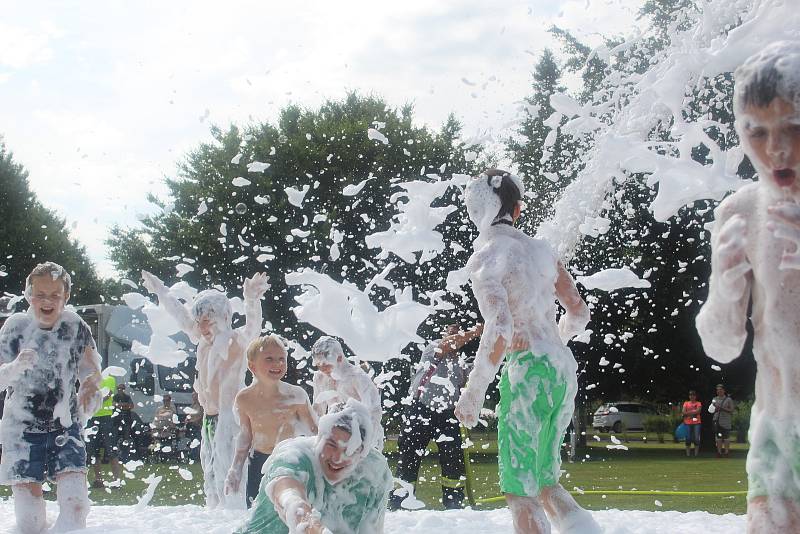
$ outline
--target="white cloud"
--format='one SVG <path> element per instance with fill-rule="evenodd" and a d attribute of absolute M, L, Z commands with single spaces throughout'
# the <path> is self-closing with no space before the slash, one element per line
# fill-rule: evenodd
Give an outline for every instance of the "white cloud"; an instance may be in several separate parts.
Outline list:
<path fill-rule="evenodd" d="M 53 56 L 53 52 L 50 46 L 51 40 L 60 33 L 52 23 L 46 21 L 37 24 L 36 28 L 27 28 L 11 25 L 0 21 L 0 65 L 14 69 L 22 69 L 37 63 L 49 61 Z"/>
<path fill-rule="evenodd" d="M 175 175 L 176 163 L 201 141 L 209 140 L 208 125 L 276 119 L 279 110 L 289 102 L 312 108 L 328 98 L 342 98 L 349 89 L 378 93 L 394 106 L 414 102 L 417 119 L 437 128 L 451 111 L 464 120 L 466 136 L 490 135 L 499 138 L 518 115 L 518 101 L 528 94 L 536 55 L 546 46 L 555 46 L 546 30 L 553 21 L 588 38 L 601 27 L 623 28 L 631 0 L 568 0 L 561 2 L 561 17 L 550 0 L 434 2 L 414 0 L 402 4 L 360 1 L 320 3 L 308 0 L 295 2 L 192 3 L 191 9 L 180 3 L 122 4 L 91 2 L 68 5 L 13 4 L 3 16 L 16 24 L 0 23 L 0 80 L 3 88 L 2 132 L 8 146 L 29 170 L 31 183 L 43 202 L 78 224 L 75 233 L 98 262 L 105 262 L 103 241 L 111 224 L 135 225 L 137 213 L 152 211 L 145 193 L 164 194 L 163 176 Z"/>

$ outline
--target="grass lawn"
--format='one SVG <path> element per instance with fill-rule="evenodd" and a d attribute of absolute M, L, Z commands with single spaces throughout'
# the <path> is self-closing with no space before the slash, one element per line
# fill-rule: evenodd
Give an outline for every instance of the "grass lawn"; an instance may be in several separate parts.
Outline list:
<path fill-rule="evenodd" d="M 682 444 L 668 443 L 660 444 L 654 439 L 643 443 L 640 435 L 631 434 L 629 442 L 622 441 L 628 450 L 608 449 L 608 435 L 599 435 L 601 442 L 590 438 L 587 456 L 573 463 L 563 462 L 561 483 L 570 491 L 605 492 L 623 490 L 697 491 L 743 491 L 747 489 L 745 469 L 746 445 L 733 444 L 731 458 L 721 459 L 705 453 L 698 458 L 685 458 Z M 134 469 L 133 478 L 126 478 L 123 486 L 90 490 L 90 499 L 97 504 L 135 504 L 147 488 L 146 480 L 150 475 L 163 476 L 151 505 L 203 504 L 202 473 L 199 464 L 168 465 L 164 464 L 146 464 Z M 577 494 L 576 498 L 581 505 L 592 510 L 608 509 L 669 510 L 685 511 L 702 510 L 714 513 L 746 513 L 745 495 L 620 495 L 601 493 L 597 494 Z M 496 443 L 492 434 L 474 434 L 471 464 L 475 497 L 479 499 L 501 495 L 497 481 Z M 441 491 L 438 480 L 439 468 L 435 455 L 424 459 L 417 488 L 417 496 L 431 508 L 437 509 Z M 396 461 L 396 441 L 388 440 L 385 447 L 393 471 Z M 481 505 L 486 509 L 504 506 L 504 501 Z M 0 487 L 0 497 L 7 497 L 11 494 L 7 487 Z M 193 478 L 185 480 L 187 470 Z M 55 499 L 52 490 L 47 498 Z M 183 469 L 183 477 L 177 468 Z"/>

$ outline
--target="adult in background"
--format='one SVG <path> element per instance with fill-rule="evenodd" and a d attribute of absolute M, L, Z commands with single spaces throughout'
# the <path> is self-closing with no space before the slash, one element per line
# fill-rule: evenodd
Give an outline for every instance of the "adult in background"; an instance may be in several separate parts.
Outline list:
<path fill-rule="evenodd" d="M 131 432 L 132 432 L 133 416 L 132 414 L 134 405 L 132 398 L 126 391 L 126 386 L 123 382 L 116 386 L 116 392 L 113 397 L 114 409 L 114 413 L 112 417 L 113 423 L 117 436 L 116 442 L 119 455 L 123 461 L 128 461 L 132 447 Z"/>
<path fill-rule="evenodd" d="M 114 402 L 113 398 L 116 388 L 116 379 L 110 375 L 102 379 L 99 386 L 104 395 L 102 407 L 97 411 L 89 422 L 90 428 L 87 434 L 87 451 L 91 458 L 94 480 L 92 484 L 92 488 L 104 488 L 104 483 L 102 469 L 103 464 L 111 464 L 112 473 L 116 480 L 121 479 L 121 468 L 118 457 L 117 435 L 113 418 L 114 412 Z"/>
<path fill-rule="evenodd" d="M 717 457 L 729 457 L 730 435 L 732 423 L 732 414 L 734 410 L 734 402 L 727 393 L 723 384 L 716 384 L 716 395 L 709 406 L 708 411 L 713 414 L 713 424 L 717 453 Z"/>
<path fill-rule="evenodd" d="M 697 395 L 695 390 L 690 390 L 688 393 L 689 400 L 684 402 L 682 408 L 683 422 L 687 428 L 685 443 L 687 457 L 693 456 L 697 457 L 700 447 L 701 425 L 701 417 L 702 403 L 697 400 Z"/>
<path fill-rule="evenodd" d="M 478 325 L 467 331 L 461 331 L 458 324 L 448 325 L 445 337 L 428 345 L 423 352 L 409 389 L 410 404 L 405 412 L 398 444 L 400 455 L 396 471 L 396 477 L 410 484 L 416 484 L 421 461 L 431 440 L 436 440 L 441 471 L 442 503 L 446 509 L 461 508 L 464 499 L 463 484 L 465 469 L 460 430 L 454 411 L 461 389 L 465 384 L 471 366 L 461 352 L 462 347 L 479 336 L 483 325 Z M 390 495 L 389 510 L 398 510 L 409 492 L 401 487 Z"/>

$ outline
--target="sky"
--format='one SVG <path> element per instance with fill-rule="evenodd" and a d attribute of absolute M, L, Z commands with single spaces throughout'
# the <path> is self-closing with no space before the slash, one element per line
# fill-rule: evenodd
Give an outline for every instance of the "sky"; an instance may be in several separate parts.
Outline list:
<path fill-rule="evenodd" d="M 104 243 L 111 226 L 135 226 L 140 216 L 158 210 L 147 200 L 148 192 L 165 199 L 164 177 L 174 176 L 183 155 L 210 137 L 209 126 L 276 120 L 279 110 L 291 103 L 312 109 L 328 99 L 341 99 L 350 89 L 381 96 L 392 106 L 414 103 L 416 120 L 437 129 L 452 111 L 463 122 L 465 139 L 499 139 L 510 133 L 521 116 L 520 101 L 530 94 L 531 72 L 543 49 L 557 45 L 546 30 L 555 23 L 591 44 L 600 44 L 600 35 L 629 35 L 642 0 L 492 0 L 375 2 L 348 0 L 336 2 L 286 1 L 176 2 L 29 2 L 0 0 L 0 136 L 29 174 L 30 185 L 42 203 L 66 219 L 69 232 L 85 246 L 101 275 L 116 277 Z"/>

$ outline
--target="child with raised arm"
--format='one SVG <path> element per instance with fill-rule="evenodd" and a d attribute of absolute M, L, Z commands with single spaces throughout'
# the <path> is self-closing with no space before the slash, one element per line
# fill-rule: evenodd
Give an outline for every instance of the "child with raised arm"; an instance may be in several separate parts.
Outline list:
<path fill-rule="evenodd" d="M 239 430 L 233 414 L 233 405 L 236 395 L 244 386 L 246 367 L 245 351 L 250 342 L 260 334 L 262 320 L 261 299 L 269 287 L 267 275 L 259 273 L 244 281 L 243 289 L 246 325 L 234 330 L 231 325 L 232 309 L 226 294 L 216 290 L 206 290 L 197 294 L 189 309 L 183 305 L 158 278 L 146 271 L 142 271 L 145 289 L 158 296 L 159 302 L 178 323 L 183 330 L 197 346 L 197 376 L 194 386 L 204 412 L 201 435 L 201 463 L 204 475 L 204 489 L 207 505 L 212 508 L 221 505 L 226 508 L 245 508 L 245 500 L 242 490 L 225 496 L 224 482 L 234 456 L 234 439 Z"/>
<path fill-rule="evenodd" d="M 240 430 L 236 440 L 236 452 L 225 481 L 225 491 L 229 494 L 237 491 L 241 483 L 244 465 L 249 455 L 249 464 L 247 472 L 246 493 L 247 507 L 251 506 L 258 493 L 263 465 L 277 444 L 288 438 L 317 434 L 317 423 L 307 393 L 301 387 L 281 381 L 287 370 L 287 351 L 283 342 L 278 336 L 272 334 L 252 340 L 247 350 L 248 367 L 255 379 L 251 385 L 241 390 L 236 397 L 234 409 L 238 416 Z"/>
<path fill-rule="evenodd" d="M 44 532 L 47 526 L 42 484 L 47 480 L 55 480 L 59 514 L 52 531 L 63 532 L 85 528 L 90 505 L 86 477 L 86 453 L 82 430 L 90 416 L 99 409 L 103 398 L 98 386 L 100 381 L 100 360 L 89 327 L 75 312 L 64 309 L 71 291 L 71 278 L 68 272 L 55 263 L 46 262 L 36 266 L 26 279 L 25 296 L 31 306 L 26 313 L 16 313 L 9 317 L 0 331 L 0 389 L 7 392 L 3 417 L 0 423 L 0 438 L 3 448 L 0 464 L 0 483 L 11 486 L 18 529 L 24 534 L 38 534 Z M 81 385 L 76 393 L 75 385 L 78 380 Z"/>
<path fill-rule="evenodd" d="M 800 41 L 774 43 L 750 58 L 735 71 L 734 106 L 735 126 L 743 148 L 758 173 L 758 181 L 745 186 L 724 200 L 715 211 L 715 221 L 711 236 L 712 264 L 708 298 L 697 318 L 696 325 L 707 354 L 719 362 L 727 363 L 739 356 L 745 343 L 748 306 L 754 331 L 753 351 L 758 367 L 756 379 L 756 400 L 752 408 L 747 463 L 748 483 L 748 532 L 800 532 L 800 321 L 800 164 Z"/>
<path fill-rule="evenodd" d="M 374 435 L 376 440 L 375 446 L 382 450 L 384 435 L 381 423 L 382 415 L 381 396 L 377 387 L 368 374 L 359 366 L 355 365 L 348 361 L 338 340 L 329 336 L 321 336 L 312 347 L 312 361 L 317 370 L 313 375 L 313 406 L 318 416 L 322 416 L 329 412 L 331 408 L 345 403 L 350 398 L 356 399 L 366 407 L 372 416 L 376 431 Z"/>
<path fill-rule="evenodd" d="M 485 323 L 473 369 L 455 409 L 456 417 L 467 427 L 475 426 L 487 390 L 505 358 L 505 363 L 500 384 L 500 402 L 498 408 L 498 454 L 500 485 L 510 508 L 516 534 L 550 532 L 547 514 L 561 532 L 593 533 L 601 531 L 590 514 L 581 508 L 560 484 L 560 447 L 573 412 L 577 386 L 577 362 L 564 343 L 584 330 L 589 318 L 588 308 L 580 296 L 571 277 L 547 243 L 530 237 L 513 226 L 521 212 L 524 190 L 521 180 L 505 171 L 489 169 L 466 186 L 465 199 L 468 215 L 478 228 L 479 235 L 474 244 L 474 251 L 467 264 L 474 293 Z M 556 299 L 567 311 L 556 325 Z"/>

